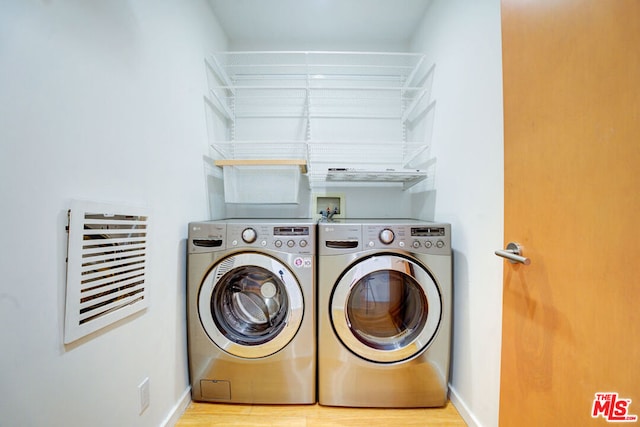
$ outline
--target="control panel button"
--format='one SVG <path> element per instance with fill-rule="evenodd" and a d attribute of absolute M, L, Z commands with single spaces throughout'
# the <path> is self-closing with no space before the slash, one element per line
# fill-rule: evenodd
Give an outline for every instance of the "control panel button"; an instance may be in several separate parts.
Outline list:
<path fill-rule="evenodd" d="M 308 243 L 305 239 L 302 239 L 299 243 L 300 247 L 306 247 Z"/>
<path fill-rule="evenodd" d="M 421 244 L 419 241 L 415 240 L 414 242 L 413 240 L 412 247 L 415 248 L 420 248 Z"/>
<path fill-rule="evenodd" d="M 279 248 L 282 247 L 282 243 L 283 244 L 281 240 L 276 240 L 274 243 L 275 247 Z"/>
<path fill-rule="evenodd" d="M 436 243 L 437 248 L 443 248 L 445 246 L 445 242 L 442 240 L 438 240 Z"/>
<path fill-rule="evenodd" d="M 430 241 L 425 241 L 425 247 L 428 249 L 432 247 L 433 245 L 434 244 Z"/>
<path fill-rule="evenodd" d="M 292 240 L 288 240 L 287 242 L 287 246 L 291 248 L 295 246 L 295 242 Z"/>
<path fill-rule="evenodd" d="M 380 232 L 379 236 L 379 240 L 384 244 L 388 244 L 392 243 L 395 237 L 394 233 L 392 230 L 388 229 L 384 229 Z"/>
<path fill-rule="evenodd" d="M 243 230 L 241 235 L 242 239 L 245 243 L 252 243 L 256 241 L 257 235 L 256 231 L 252 228 L 247 228 Z"/>

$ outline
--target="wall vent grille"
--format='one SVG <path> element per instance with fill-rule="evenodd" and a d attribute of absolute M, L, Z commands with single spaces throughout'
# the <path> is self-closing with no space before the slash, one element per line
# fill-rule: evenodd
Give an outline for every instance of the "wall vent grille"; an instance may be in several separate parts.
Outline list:
<path fill-rule="evenodd" d="M 142 208 L 111 205 L 79 201 L 73 201 L 69 211 L 66 304 L 64 342 L 67 344 L 96 331 L 147 307 L 148 297 L 146 276 L 147 272 L 148 234 L 149 218 L 146 210 Z"/>

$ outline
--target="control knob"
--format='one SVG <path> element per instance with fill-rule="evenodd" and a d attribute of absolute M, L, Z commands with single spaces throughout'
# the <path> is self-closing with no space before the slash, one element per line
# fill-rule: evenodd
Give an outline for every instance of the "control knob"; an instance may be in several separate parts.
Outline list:
<path fill-rule="evenodd" d="M 392 243 L 395 237 L 393 231 L 387 228 L 385 228 L 380 232 L 379 236 L 379 240 L 384 244 L 388 244 Z"/>
<path fill-rule="evenodd" d="M 247 228 L 243 230 L 241 235 L 242 239 L 245 243 L 252 243 L 256 241 L 257 235 L 256 231 L 252 228 Z"/>

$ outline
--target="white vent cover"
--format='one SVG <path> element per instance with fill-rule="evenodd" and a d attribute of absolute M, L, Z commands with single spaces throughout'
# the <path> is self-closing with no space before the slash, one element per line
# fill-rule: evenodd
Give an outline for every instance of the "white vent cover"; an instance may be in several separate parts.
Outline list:
<path fill-rule="evenodd" d="M 148 244 L 148 215 L 143 208 L 119 206 L 79 201 L 72 201 L 69 213 L 66 306 L 64 342 L 69 343 L 143 309 L 148 306 L 148 296 L 146 279 Z"/>

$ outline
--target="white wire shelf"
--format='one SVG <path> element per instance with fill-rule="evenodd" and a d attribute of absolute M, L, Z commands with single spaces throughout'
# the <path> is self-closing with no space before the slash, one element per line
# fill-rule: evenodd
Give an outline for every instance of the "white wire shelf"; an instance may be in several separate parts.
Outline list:
<path fill-rule="evenodd" d="M 216 160 L 239 160 L 262 159 L 268 160 L 279 159 L 284 159 L 293 160 L 300 159 L 308 161 L 309 157 L 308 152 L 308 143 L 297 141 L 226 141 L 210 145 L 214 152 L 213 157 Z"/>
<path fill-rule="evenodd" d="M 426 80 L 433 68 L 426 68 L 423 54 L 378 52 L 271 52 L 222 52 L 211 55 L 206 61 L 211 74 L 209 102 L 217 108 L 230 120 L 251 117 L 297 117 L 309 119 L 339 116 L 351 118 L 384 118 L 406 120 L 427 92 Z"/>
<path fill-rule="evenodd" d="M 223 168 L 227 166 L 248 169 L 254 167 L 264 171 L 273 166 L 298 168 L 300 174 L 308 174 L 310 186 L 320 183 L 341 182 L 352 182 L 401 183 L 405 190 L 428 177 L 425 170 L 411 168 L 412 163 L 421 163 L 420 158 L 426 156 L 429 147 L 419 143 L 410 143 L 395 141 L 323 141 L 301 142 L 265 141 L 252 141 L 230 142 L 212 144 L 214 164 Z"/>
<path fill-rule="evenodd" d="M 415 170 L 403 169 L 399 170 L 393 169 L 382 169 L 378 170 L 374 169 L 333 168 L 332 168 L 328 168 L 326 174 L 326 180 L 337 182 L 365 182 L 388 183 L 402 183 L 404 191 L 427 178 L 427 172 L 423 170 Z"/>
<path fill-rule="evenodd" d="M 416 53 L 388 52 L 339 52 L 317 51 L 238 51 L 234 52 L 217 52 L 210 57 L 211 65 L 219 70 L 221 75 L 226 75 L 229 82 L 255 78 L 274 79 L 285 77 L 289 79 L 297 78 L 307 80 L 315 80 L 346 77 L 350 80 L 355 76 L 370 79 L 390 79 L 410 83 L 410 77 L 414 76 L 417 68 L 424 60 L 424 56 Z"/>

